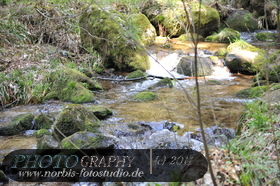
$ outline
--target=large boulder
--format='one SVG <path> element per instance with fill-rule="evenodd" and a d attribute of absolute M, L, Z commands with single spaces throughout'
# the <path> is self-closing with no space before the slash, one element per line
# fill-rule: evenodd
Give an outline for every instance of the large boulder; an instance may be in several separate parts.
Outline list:
<path fill-rule="evenodd" d="M 149 69 L 149 59 L 147 54 L 144 49 L 140 46 L 136 44 L 135 40 L 140 43 L 144 43 L 148 44 L 152 42 L 152 39 L 147 39 L 147 34 L 153 38 L 152 34 L 148 33 L 152 30 L 150 26 L 142 25 L 135 25 L 139 22 L 139 18 L 143 18 L 143 15 L 137 15 L 132 18 L 125 14 L 112 10 L 101 10 L 96 6 L 92 6 L 83 14 L 81 16 L 79 23 L 81 29 L 80 33 L 82 45 L 87 51 L 92 52 L 97 51 L 101 56 L 104 60 L 104 65 L 107 67 L 112 67 L 116 68 L 120 70 L 129 71 L 136 69 L 145 70 Z M 144 21 L 147 23 L 148 19 Z M 143 39 L 143 42 L 140 40 Z"/>
<path fill-rule="evenodd" d="M 246 74 L 252 74 L 256 73 L 263 62 L 266 61 L 266 52 L 263 50 L 253 46 L 252 45 L 240 40 L 235 42 L 231 44 L 227 47 L 227 54 L 225 60 L 226 63 L 232 73 L 236 73 L 238 72 Z"/>
<path fill-rule="evenodd" d="M 27 113 L 28 114 L 23 114 L 19 115 L 12 119 L 11 123 L 7 125 L 0 127 L 0 136 L 9 136 L 18 134 L 23 132 L 27 130 L 31 130 L 33 127 L 33 123 L 34 115 Z"/>
<path fill-rule="evenodd" d="M 88 132 L 78 132 L 68 137 L 63 139 L 61 142 L 61 147 L 64 149 L 101 149 L 114 148 L 114 145 L 117 143 L 115 139 L 111 137 L 106 136 L 99 134 Z"/>
<path fill-rule="evenodd" d="M 213 34 L 205 38 L 205 41 L 216 42 L 223 42 L 228 43 L 233 42 L 240 39 L 240 33 L 237 31 L 233 29 L 229 28 L 225 28 L 218 33 Z"/>
<path fill-rule="evenodd" d="M 254 18 L 253 14 L 246 10 L 237 10 L 237 11 L 231 14 L 226 20 L 226 24 L 231 28 L 238 31 L 249 31 L 247 30 L 253 31 L 257 29 L 258 29 L 258 22 L 256 18 Z"/>
<path fill-rule="evenodd" d="M 194 57 L 190 57 L 182 57 L 180 61 L 177 66 L 177 72 L 181 74 L 183 74 L 187 76 L 195 76 L 195 64 Z M 213 71 L 213 68 L 212 61 L 208 58 L 199 57 L 198 60 L 198 76 L 202 76 L 211 75 Z"/>
<path fill-rule="evenodd" d="M 81 105 L 77 105 L 73 104 L 71 105 L 66 105 L 64 109 L 60 112 L 54 124 L 54 129 L 53 134 L 56 138 L 57 139 L 61 140 L 65 137 L 69 136 L 77 132 L 81 131 L 85 131 L 96 132 L 99 126 L 100 126 L 100 122 L 98 118 L 95 116 L 93 111 L 87 109 Z"/>
<path fill-rule="evenodd" d="M 51 86 L 50 90 L 45 97 L 45 99 L 58 99 L 64 101 L 69 101 L 75 103 L 80 103 L 91 102 L 95 101 L 94 94 L 90 91 L 93 90 L 100 90 L 102 89 L 101 85 L 97 82 L 91 79 L 84 74 L 74 69 L 67 68 L 63 68 L 50 73 L 49 75 L 46 79 L 46 83 L 49 83 Z"/>
<path fill-rule="evenodd" d="M 152 0 L 145 4 L 145 7 L 143 7 L 143 11 L 151 21 L 152 23 L 157 29 L 160 36 L 170 36 L 174 37 L 174 36 L 178 37 L 181 35 L 186 33 L 185 27 L 187 27 L 188 31 L 193 31 L 191 23 L 188 23 L 187 17 L 183 6 L 181 1 L 174 1 L 171 3 L 167 1 Z M 204 36 L 204 37 L 208 35 L 212 32 L 218 29 L 219 23 L 219 14 L 217 10 L 210 7 L 206 5 L 201 4 L 201 10 L 199 11 L 199 2 L 191 2 L 185 4 L 190 11 L 192 19 L 193 24 L 195 27 L 196 32 L 200 35 Z M 201 13 L 199 17 L 199 12 Z"/>

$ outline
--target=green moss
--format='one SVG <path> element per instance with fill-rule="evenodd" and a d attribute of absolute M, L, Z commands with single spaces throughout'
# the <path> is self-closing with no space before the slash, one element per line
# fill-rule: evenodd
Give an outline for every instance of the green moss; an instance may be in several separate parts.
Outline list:
<path fill-rule="evenodd" d="M 221 85 L 224 84 L 220 81 L 216 80 L 209 80 L 208 79 L 207 84 L 212 85 Z"/>
<path fill-rule="evenodd" d="M 141 14 L 134 14 L 132 17 L 132 24 L 136 26 L 137 26 L 138 30 L 137 34 L 144 46 L 149 46 L 147 45 L 153 44 L 154 41 L 156 36 L 156 31 L 154 27 L 153 26 L 145 15 L 140 13 Z"/>
<path fill-rule="evenodd" d="M 241 90 L 236 93 L 236 96 L 242 98 L 255 98 L 259 97 L 267 90 L 267 86 L 259 86 L 257 87 L 249 88 Z"/>
<path fill-rule="evenodd" d="M 6 126 L 0 127 L 0 136 L 8 136 L 18 134 L 27 130 L 31 130 L 33 126 L 32 122 L 34 117 L 33 114 L 28 113 L 26 114 L 22 114 L 13 118 L 12 122 Z"/>
<path fill-rule="evenodd" d="M 195 40 L 197 38 L 200 40 L 204 39 L 203 36 L 199 35 L 195 33 L 186 33 L 188 34 L 183 34 L 179 36 L 181 37 L 177 38 L 181 41 L 192 41 L 192 34 Z"/>
<path fill-rule="evenodd" d="M 94 53 L 95 51 L 99 53 L 104 60 L 104 67 L 113 67 L 121 70 L 128 71 L 140 69 L 143 70 L 147 70 L 149 67 L 149 63 L 148 56 L 143 49 L 134 43 L 133 39 L 135 39 L 141 43 L 141 39 L 143 32 L 142 28 L 146 25 L 135 25 L 135 23 L 139 21 L 137 16 L 142 17 L 144 15 L 136 15 L 136 20 L 131 19 L 126 15 L 116 11 L 109 11 L 110 16 L 104 11 L 95 6 L 91 6 L 91 11 L 86 11 L 81 17 L 79 23 L 82 28 L 80 33 L 82 44 L 87 50 Z M 133 38 L 128 34 L 124 30 L 124 29 L 128 30 L 133 36 Z M 119 28 L 121 24 L 125 28 Z M 111 19 L 111 16 L 114 17 L 114 20 Z M 92 37 L 93 34 L 96 37 Z M 147 22 L 148 20 L 144 21 Z"/>
<path fill-rule="evenodd" d="M 50 135 L 51 134 L 49 130 L 45 129 L 39 129 L 41 130 L 37 130 L 34 134 L 35 136 L 39 138 L 44 136 L 45 135 Z"/>
<path fill-rule="evenodd" d="M 228 43 L 233 42 L 240 39 L 240 33 L 237 31 L 233 29 L 229 28 L 224 28 L 224 29 L 220 31 L 220 32 L 207 37 L 206 37 L 205 41 L 216 42 L 223 42 Z"/>
<path fill-rule="evenodd" d="M 87 107 L 87 109 L 93 112 L 95 116 L 99 119 L 105 119 L 111 116 L 114 113 L 109 109 L 104 106 L 100 105 L 98 106 Z"/>
<path fill-rule="evenodd" d="M 276 37 L 275 34 L 276 33 L 266 32 L 260 32 L 254 35 L 259 41 L 274 41 Z"/>
<path fill-rule="evenodd" d="M 155 99 L 157 97 L 156 93 L 152 92 L 145 91 L 141 92 L 137 94 L 134 96 L 133 97 L 134 100 L 139 101 L 149 101 Z"/>
<path fill-rule="evenodd" d="M 48 129 L 51 128 L 52 123 L 53 124 L 52 120 L 43 114 L 40 114 L 34 117 L 36 118 L 34 118 L 35 126 L 36 130 L 44 129 Z"/>
<path fill-rule="evenodd" d="M 146 77 L 147 76 L 146 73 L 142 72 L 144 71 L 138 70 L 136 71 L 134 71 L 127 75 L 126 79 L 130 79 L 137 78 Z"/>
<path fill-rule="evenodd" d="M 50 89 L 51 91 L 46 95 L 45 99 L 59 99 L 65 101 L 69 101 L 75 103 L 82 103 L 95 101 L 94 96 L 90 90 L 100 90 L 103 88 L 100 84 L 93 80 L 89 78 L 84 74 L 74 69 L 64 68 L 61 69 L 51 73 L 47 79 L 47 82 L 52 84 Z"/>
<path fill-rule="evenodd" d="M 69 136 L 75 133 L 76 132 L 87 130 L 88 131 L 95 132 L 99 126 L 101 124 L 100 123 L 99 119 L 95 116 L 93 112 L 80 105 L 77 105 L 73 104 L 71 105 L 66 105 L 64 109 L 60 112 L 57 119 L 54 124 L 54 130 L 53 135 L 58 139 L 63 139 L 63 135 L 61 135 L 59 131 L 61 131 L 65 136 Z"/>
<path fill-rule="evenodd" d="M 157 88 L 166 87 L 166 86 L 172 88 L 173 86 L 172 80 L 171 79 L 166 77 L 167 78 L 162 79 L 158 82 L 148 88 L 149 89 L 153 89 Z"/>
<path fill-rule="evenodd" d="M 226 48 L 223 48 L 218 50 L 215 52 L 216 57 L 217 56 L 226 56 L 227 52 L 227 49 Z"/>

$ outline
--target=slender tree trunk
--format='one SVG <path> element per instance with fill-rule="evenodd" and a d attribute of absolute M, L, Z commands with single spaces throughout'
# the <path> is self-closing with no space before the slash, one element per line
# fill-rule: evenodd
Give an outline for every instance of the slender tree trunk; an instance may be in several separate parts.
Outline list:
<path fill-rule="evenodd" d="M 280 5 L 279 0 L 276 1 L 277 5 L 277 43 L 280 44 L 280 17 L 279 19 L 280 14 L 280 10 L 278 9 L 280 9 Z"/>

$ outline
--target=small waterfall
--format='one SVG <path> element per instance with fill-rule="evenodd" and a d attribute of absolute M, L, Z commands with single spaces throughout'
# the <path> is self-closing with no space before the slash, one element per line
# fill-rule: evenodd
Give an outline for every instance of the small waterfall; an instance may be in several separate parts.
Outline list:
<path fill-rule="evenodd" d="M 177 66 L 179 63 L 182 57 L 190 56 L 190 57 L 194 55 L 190 54 L 186 54 L 182 52 L 184 51 L 150 51 L 150 58 L 149 56 L 151 66 L 149 70 L 146 70 L 147 74 L 156 76 L 167 77 L 172 77 L 171 74 L 176 78 L 181 78 L 188 77 L 184 75 L 177 73 Z M 220 60 L 219 64 L 213 65 L 213 71 L 212 75 L 207 77 L 213 79 L 232 79 L 231 74 L 226 66 L 224 66 L 225 62 L 224 63 L 223 59 L 218 59 Z M 199 51 L 199 57 L 203 57 L 208 58 L 212 55 L 205 54 L 204 51 Z"/>

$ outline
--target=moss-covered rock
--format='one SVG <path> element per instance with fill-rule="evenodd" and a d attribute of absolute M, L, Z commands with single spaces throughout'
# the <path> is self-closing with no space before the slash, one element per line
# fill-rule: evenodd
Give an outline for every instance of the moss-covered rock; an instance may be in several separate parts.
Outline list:
<path fill-rule="evenodd" d="M 45 135 L 51 135 L 51 132 L 49 130 L 45 129 L 42 129 L 38 130 L 35 132 L 34 133 L 35 136 L 39 138 L 44 136 Z"/>
<path fill-rule="evenodd" d="M 146 73 L 140 70 L 135 70 L 137 71 L 134 71 L 130 73 L 126 76 L 126 79 L 140 78 L 144 77 L 143 78 L 147 76 Z"/>
<path fill-rule="evenodd" d="M 32 122 L 34 117 L 32 114 L 28 113 L 26 114 L 22 114 L 12 119 L 11 123 L 5 126 L 0 127 L 0 136 L 8 136 L 18 134 L 23 132 L 27 130 L 31 130 L 33 128 L 33 124 Z"/>
<path fill-rule="evenodd" d="M 96 6 L 93 6 L 81 16 L 79 23 L 80 27 L 82 28 L 80 34 L 83 47 L 90 51 L 97 51 L 102 57 L 104 61 L 106 67 L 112 67 L 116 68 L 120 70 L 129 71 L 140 69 L 141 70 L 146 70 L 150 68 L 149 59 L 147 54 L 140 46 L 135 43 L 134 39 L 141 43 L 141 37 L 146 35 L 142 33 L 143 25 L 135 25 L 135 21 L 133 22 L 131 17 L 129 17 L 125 14 L 112 10 L 107 11 L 101 10 Z M 134 38 L 131 38 L 131 35 L 124 31 L 124 29 L 133 35 Z M 114 17 L 114 20 L 111 18 Z M 146 42 L 150 40 L 144 41 Z"/>
<path fill-rule="evenodd" d="M 65 138 L 61 141 L 61 145 L 63 149 L 103 149 L 114 148 L 115 143 L 116 145 L 116 141 L 114 138 L 106 136 L 99 134 L 88 132 L 77 132 L 70 136 L 66 138 Z"/>
<path fill-rule="evenodd" d="M 236 72 L 245 73 L 255 73 L 259 70 L 261 65 L 266 61 L 267 61 L 266 57 L 267 53 L 263 50 L 253 46 L 245 41 L 240 40 L 230 44 L 227 48 L 227 55 L 225 59 L 226 63 L 229 68 L 231 72 L 236 73 Z"/>
<path fill-rule="evenodd" d="M 54 124 L 54 129 L 53 134 L 57 139 L 62 140 L 66 135 L 66 137 L 71 135 L 75 133 L 76 132 L 88 130 L 87 131 L 93 132 L 97 131 L 98 127 L 99 127 L 100 123 L 99 119 L 96 117 L 92 111 L 87 109 L 81 105 L 71 104 L 73 105 L 66 105 L 64 109 L 60 112 Z"/>
<path fill-rule="evenodd" d="M 36 115 L 34 119 L 35 129 L 37 130 L 44 129 L 48 129 L 52 127 L 50 126 L 54 123 L 53 122 L 50 118 L 43 114 L 38 114 L 40 115 Z"/>
<path fill-rule="evenodd" d="M 60 148 L 60 143 L 51 135 L 44 135 L 38 139 L 37 144 L 37 149 L 56 149 Z"/>
<path fill-rule="evenodd" d="M 236 96 L 240 98 L 256 98 L 262 96 L 264 93 L 268 88 L 267 86 L 257 86 L 259 87 L 254 87 L 241 90 L 236 93 Z"/>
<path fill-rule="evenodd" d="M 133 99 L 136 101 L 148 101 L 153 100 L 157 97 L 156 93 L 147 91 L 142 91 L 144 92 L 137 93 L 137 94 L 133 96 Z"/>
<path fill-rule="evenodd" d="M 50 73 L 50 74 L 47 79 L 46 82 L 51 84 L 51 89 L 47 95 L 46 94 L 45 99 L 57 99 L 65 101 L 69 101 L 75 103 L 82 103 L 95 101 L 94 96 L 90 90 L 101 90 L 102 86 L 97 82 L 91 79 L 84 74 L 74 69 L 67 68 L 63 68 Z"/>
<path fill-rule="evenodd" d="M 192 41 L 193 39 L 192 38 L 192 34 L 194 39 L 198 38 L 198 40 L 203 40 L 204 38 L 204 37 L 195 33 L 186 33 L 188 34 L 184 34 L 180 35 L 178 39 L 181 41 Z"/>
<path fill-rule="evenodd" d="M 223 48 L 218 50 L 213 54 L 216 56 L 226 56 L 227 52 L 227 49 L 225 48 Z"/>
<path fill-rule="evenodd" d="M 278 50 L 269 55 L 269 57 L 268 62 L 262 67 L 260 71 L 254 78 L 254 82 L 258 83 L 260 82 L 264 82 L 266 85 L 267 80 L 271 83 L 279 83 L 280 81 L 280 50 Z"/>
<path fill-rule="evenodd" d="M 144 46 L 147 46 L 153 44 L 155 40 L 156 35 L 157 37 L 156 31 L 154 27 L 150 22 L 147 17 L 143 14 L 139 13 L 140 14 L 136 14 L 132 15 L 132 24 L 136 26 L 139 30 L 141 32 L 137 33 L 140 39 L 140 40 Z"/>
<path fill-rule="evenodd" d="M 109 109 L 104 106 L 100 105 L 96 106 L 86 107 L 86 109 L 92 111 L 97 118 L 100 119 L 105 119 L 113 115 L 113 114 L 112 110 Z"/>
<path fill-rule="evenodd" d="M 276 34 L 271 32 L 258 32 L 260 33 L 256 33 L 254 36 L 260 41 L 274 41 L 276 38 Z"/>
<path fill-rule="evenodd" d="M 238 31 L 248 31 L 248 29 L 251 31 L 258 29 L 258 23 L 257 19 L 254 18 L 253 14 L 246 10 L 237 10 L 237 11 L 230 15 L 226 20 L 227 25 L 231 28 Z"/>
<path fill-rule="evenodd" d="M 148 88 L 149 89 L 153 89 L 165 87 L 171 87 L 169 88 L 173 87 L 173 84 L 171 79 L 167 77 L 163 79 L 162 79 L 153 85 Z"/>
<path fill-rule="evenodd" d="M 193 57 L 182 57 L 180 60 L 180 61 L 177 66 L 177 71 L 178 73 L 183 74 L 187 76 L 195 76 L 195 62 Z M 208 58 L 204 58 L 200 57 L 202 58 L 198 58 L 198 70 L 197 75 L 200 76 L 204 76 L 211 75 L 213 70 L 213 68 L 212 61 Z"/>
<path fill-rule="evenodd" d="M 163 36 L 179 37 L 181 35 L 186 33 L 185 29 L 182 23 L 186 23 L 188 31 L 193 32 L 192 28 L 192 24 L 188 24 L 188 22 L 184 8 L 181 1 L 165 1 L 153 0 L 142 9 L 144 13 L 149 19 L 158 31 L 158 35 Z M 202 4 L 201 6 L 201 10 L 199 10 L 199 3 L 194 1 L 186 4 L 189 7 L 187 7 L 190 11 L 193 23 L 198 34 L 204 37 L 208 35 L 215 30 L 217 30 L 219 25 L 219 14 L 217 10 L 206 5 Z M 200 19 L 199 18 L 199 12 L 201 12 Z"/>
<path fill-rule="evenodd" d="M 229 28 L 225 28 L 218 33 L 213 34 L 205 38 L 205 41 L 216 42 L 223 42 L 228 43 L 233 42 L 240 39 L 240 33 L 237 31 L 233 29 Z"/>

